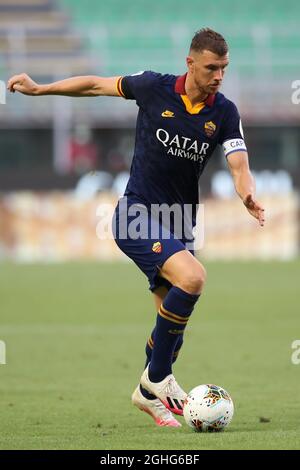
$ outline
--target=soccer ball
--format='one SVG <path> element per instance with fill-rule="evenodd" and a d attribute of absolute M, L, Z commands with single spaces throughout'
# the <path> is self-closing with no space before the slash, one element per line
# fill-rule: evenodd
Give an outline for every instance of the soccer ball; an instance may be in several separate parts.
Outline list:
<path fill-rule="evenodd" d="M 195 430 L 199 432 L 220 431 L 224 430 L 228 425 L 232 419 L 234 411 L 234 407 L 233 402 L 229 394 L 221 387 L 210 384 L 198 386 L 191 390 L 184 402 L 183 414 L 187 424 Z"/>

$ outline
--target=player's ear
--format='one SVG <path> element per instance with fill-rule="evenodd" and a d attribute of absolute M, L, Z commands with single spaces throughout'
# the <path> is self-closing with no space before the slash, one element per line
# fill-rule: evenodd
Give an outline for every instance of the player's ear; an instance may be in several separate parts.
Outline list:
<path fill-rule="evenodd" d="M 187 56 L 186 61 L 187 66 L 188 70 L 192 73 L 194 72 L 194 58 L 190 56 Z"/>

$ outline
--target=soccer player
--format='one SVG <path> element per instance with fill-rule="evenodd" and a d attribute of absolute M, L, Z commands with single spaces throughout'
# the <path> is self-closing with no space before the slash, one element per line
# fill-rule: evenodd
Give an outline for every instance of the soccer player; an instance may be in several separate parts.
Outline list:
<path fill-rule="evenodd" d="M 95 76 L 75 77 L 45 85 L 36 84 L 27 74 L 16 75 L 8 81 L 8 90 L 34 96 L 49 95 L 62 95 L 78 97 L 95 96 L 118 96 L 136 101 L 139 108 L 136 129 L 136 140 L 130 177 L 125 193 L 125 199 L 120 199 L 114 215 L 114 232 L 116 241 L 121 250 L 128 255 L 147 276 L 153 293 L 157 314 L 156 323 L 146 345 L 147 362 L 139 383 L 132 396 L 132 402 L 140 409 L 151 415 L 159 426 L 179 427 L 179 423 L 171 413 L 182 415 L 186 394 L 176 381 L 172 371 L 172 364 L 176 359 L 183 342 L 184 330 L 204 287 L 206 276 L 205 268 L 195 256 L 190 244 L 192 237 L 185 232 L 178 238 L 174 220 L 167 225 L 162 217 L 152 212 L 152 207 L 163 204 L 168 207 L 183 208 L 187 205 L 192 206 L 192 213 L 187 223 L 191 230 L 195 224 L 196 211 L 199 200 L 198 185 L 199 178 L 217 145 L 222 145 L 233 179 L 236 191 L 249 213 L 264 226 L 264 208 L 255 200 L 255 183 L 249 168 L 247 149 L 244 140 L 241 120 L 236 106 L 219 92 L 229 60 L 228 47 L 224 37 L 207 28 L 199 30 L 193 37 L 187 59 L 187 73 L 182 76 L 177 76 L 146 71 L 129 76 L 104 78 Z M 139 210 L 139 223 L 148 227 L 142 237 L 120 234 L 133 220 Z M 150 225 L 157 229 L 154 237 L 149 230 Z"/>

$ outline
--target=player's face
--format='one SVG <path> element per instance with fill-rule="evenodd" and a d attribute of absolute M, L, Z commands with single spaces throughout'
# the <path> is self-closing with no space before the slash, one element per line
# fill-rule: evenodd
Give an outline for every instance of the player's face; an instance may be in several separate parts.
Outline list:
<path fill-rule="evenodd" d="M 193 76 L 194 82 L 199 91 L 209 94 L 215 94 L 219 89 L 222 83 L 224 77 L 225 69 L 229 62 L 229 54 L 221 56 L 207 50 L 200 52 L 194 52 L 193 50 L 187 58 L 187 64 L 191 75 Z"/>

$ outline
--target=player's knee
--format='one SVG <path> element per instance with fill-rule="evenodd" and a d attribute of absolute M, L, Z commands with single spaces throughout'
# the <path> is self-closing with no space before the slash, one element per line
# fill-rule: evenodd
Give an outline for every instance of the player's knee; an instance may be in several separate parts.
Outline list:
<path fill-rule="evenodd" d="M 199 265 L 193 269 L 184 276 L 182 278 L 180 282 L 182 290 L 191 294 L 200 294 L 203 290 L 205 284 L 206 278 L 206 272 L 203 266 Z"/>

